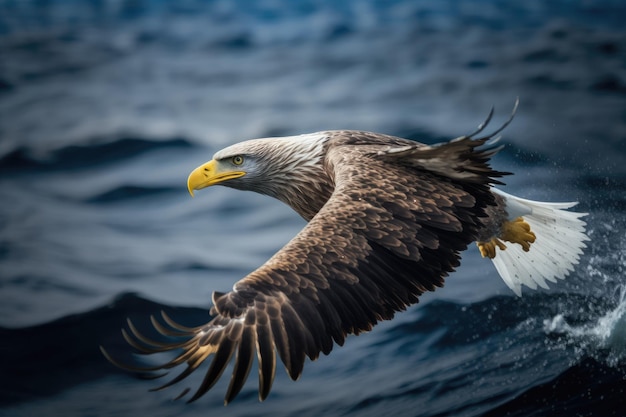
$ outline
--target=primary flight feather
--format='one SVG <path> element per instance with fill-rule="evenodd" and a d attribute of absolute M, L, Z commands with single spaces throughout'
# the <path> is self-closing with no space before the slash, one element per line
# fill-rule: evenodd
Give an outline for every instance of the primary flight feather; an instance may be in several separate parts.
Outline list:
<path fill-rule="evenodd" d="M 162 322 L 152 318 L 153 325 L 167 340 L 148 340 L 129 322 L 129 332 L 123 331 L 124 338 L 140 352 L 146 354 L 174 350 L 181 353 L 168 363 L 150 368 L 135 368 L 118 362 L 102 349 L 106 357 L 119 367 L 145 372 L 187 365 L 181 373 L 159 389 L 178 383 L 207 360 L 209 364 L 203 381 L 188 401 L 194 401 L 212 388 L 234 356 L 234 365 L 224 403 L 228 403 L 240 392 L 251 370 L 255 355 L 258 361 L 259 397 L 263 401 L 270 392 L 278 358 L 294 381 L 301 375 L 306 357 L 314 361 L 321 353 L 328 354 L 335 344 L 342 345 L 347 335 L 370 330 L 378 321 L 392 319 L 395 313 L 417 302 L 420 295 L 443 285 L 445 277 L 459 265 L 460 253 L 476 241 L 483 256 L 491 258 L 504 281 L 519 296 L 523 285 L 533 288 L 564 278 L 577 263 L 587 240 L 581 213 L 564 211 L 575 203 L 543 203 L 517 198 L 491 187 L 506 173 L 493 170 L 488 161 L 498 150 L 492 138 L 509 123 L 512 118 L 494 133 L 478 138 L 493 114 L 473 133 L 442 144 L 428 145 L 391 136 L 359 131 L 329 131 L 291 137 L 256 139 L 236 144 L 217 152 L 212 160 L 194 170 L 188 178 L 189 193 L 217 184 L 261 193 L 282 200 L 308 221 L 308 225 L 266 263 L 235 284 L 231 293 L 213 293 L 212 321 L 195 328 L 184 327 L 163 314 Z"/>

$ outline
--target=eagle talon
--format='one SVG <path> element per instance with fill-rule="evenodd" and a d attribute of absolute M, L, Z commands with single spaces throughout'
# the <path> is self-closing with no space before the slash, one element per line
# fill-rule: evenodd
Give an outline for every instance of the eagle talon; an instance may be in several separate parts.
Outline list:
<path fill-rule="evenodd" d="M 530 230 L 530 226 L 521 216 L 511 221 L 506 221 L 501 227 L 502 232 L 500 237 L 504 240 L 513 243 L 520 244 L 525 252 L 529 251 L 531 243 L 534 243 L 536 239 L 536 235 Z"/>
<path fill-rule="evenodd" d="M 490 240 L 491 241 L 485 242 L 477 242 L 477 245 L 481 254 L 483 258 L 487 257 L 491 259 L 495 258 L 496 254 L 496 246 L 501 250 L 506 250 L 506 245 L 502 241 L 495 237 Z"/>
<path fill-rule="evenodd" d="M 477 242 L 477 245 L 483 258 L 487 257 L 491 259 L 495 258 L 496 254 L 496 247 L 504 251 L 506 247 L 502 240 L 514 243 L 520 244 L 525 252 L 528 252 L 531 244 L 535 242 L 537 236 L 530 230 L 530 226 L 521 216 L 511 221 L 506 221 L 502 224 L 500 237 L 493 237 L 490 241 L 482 242 Z"/>

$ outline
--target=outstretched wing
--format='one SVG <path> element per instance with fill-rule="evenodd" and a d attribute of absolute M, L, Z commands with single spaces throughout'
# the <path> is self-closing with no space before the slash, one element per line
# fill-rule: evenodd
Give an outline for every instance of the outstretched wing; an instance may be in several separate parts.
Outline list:
<path fill-rule="evenodd" d="M 334 174 L 335 190 L 326 204 L 298 235 L 260 268 L 235 284 L 233 291 L 225 294 L 214 293 L 213 321 L 196 328 L 183 327 L 164 316 L 164 324 L 153 319 L 156 330 L 173 340 L 159 341 L 146 338 L 131 325 L 124 338 L 143 354 L 179 349 L 183 352 L 166 364 L 145 370 L 167 369 L 186 364 L 181 374 L 160 388 L 165 388 L 185 378 L 212 355 L 211 361 L 203 382 L 189 401 L 194 401 L 210 389 L 220 377 L 233 356 L 235 360 L 225 402 L 231 401 L 240 391 L 250 371 L 256 353 L 259 369 L 259 397 L 262 401 L 269 394 L 275 373 L 277 353 L 291 378 L 295 380 L 300 376 L 307 355 L 313 361 L 320 353 L 328 354 L 335 343 L 342 345 L 347 335 L 369 330 L 380 320 L 391 319 L 395 313 L 418 301 L 418 296 L 443 284 L 444 277 L 458 266 L 460 254 L 476 238 L 486 206 L 494 202 L 488 185 L 500 174 L 488 167 L 489 150 L 476 150 L 477 141 L 468 138 L 439 147 L 417 147 L 394 153 L 385 151 L 388 147 L 375 140 L 364 140 L 357 146 L 352 136 L 338 136 L 327 152 L 326 164 Z M 466 162 L 459 167 L 459 172 L 472 172 L 471 179 L 460 176 L 451 177 L 437 169 L 429 169 L 429 162 L 453 158 Z"/>

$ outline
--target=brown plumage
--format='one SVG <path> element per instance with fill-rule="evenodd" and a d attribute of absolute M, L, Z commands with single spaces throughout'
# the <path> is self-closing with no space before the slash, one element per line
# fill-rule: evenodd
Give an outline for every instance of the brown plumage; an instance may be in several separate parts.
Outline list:
<path fill-rule="evenodd" d="M 474 134 L 433 146 L 384 135 L 355 131 L 330 131 L 296 137 L 253 140 L 235 145 L 217 153 L 212 161 L 196 169 L 189 177 L 189 192 L 217 183 L 239 189 L 257 191 L 284 201 L 309 222 L 299 234 L 262 266 L 235 284 L 233 292 L 213 294 L 212 321 L 194 329 L 182 326 L 163 315 L 163 323 L 153 318 L 155 329 L 168 338 L 167 342 L 151 340 L 141 335 L 129 321 L 129 332 L 122 332 L 127 341 L 142 354 L 181 349 L 179 356 L 164 365 L 151 368 L 133 368 L 119 363 L 103 350 L 108 359 L 118 366 L 143 371 L 165 369 L 187 364 L 181 374 L 160 388 L 165 388 L 183 379 L 206 360 L 211 361 L 204 380 L 188 401 L 194 401 L 212 387 L 233 357 L 235 362 L 225 400 L 227 404 L 239 393 L 251 369 L 254 355 L 259 359 L 259 399 L 264 400 L 270 392 L 278 357 L 294 381 L 301 375 L 306 356 L 314 361 L 321 353 L 328 354 L 335 344 L 342 345 L 347 335 L 370 330 L 378 321 L 392 319 L 394 314 L 417 302 L 420 295 L 443 285 L 445 277 L 459 265 L 460 254 L 471 242 L 494 237 L 507 216 L 503 199 L 490 188 L 504 173 L 493 170 L 487 162 L 498 149 L 486 145 L 493 135 L 475 139 L 489 121 L 492 114 Z"/>

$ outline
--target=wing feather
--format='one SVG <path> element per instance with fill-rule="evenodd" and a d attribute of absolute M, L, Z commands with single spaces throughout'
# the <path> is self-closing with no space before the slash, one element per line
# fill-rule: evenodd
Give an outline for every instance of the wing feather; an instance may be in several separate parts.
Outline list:
<path fill-rule="evenodd" d="M 253 328 L 250 326 L 245 326 L 242 332 L 233 371 L 225 399 L 225 405 L 232 401 L 241 390 L 247 378 L 252 367 L 255 341 L 254 342 Z"/>
<path fill-rule="evenodd" d="M 165 312 L 166 311 L 161 311 L 161 315 L 166 324 L 168 324 L 172 329 L 177 330 L 183 334 L 187 334 L 192 333 L 200 329 L 202 327 L 189 327 L 181 325 L 170 318 Z"/>
<path fill-rule="evenodd" d="M 179 382 L 184 379 L 188 376 L 200 366 L 205 359 L 209 356 L 209 351 L 204 354 L 197 356 L 192 355 L 190 360 L 188 361 L 187 366 L 183 371 L 174 378 L 163 384 L 157 387 L 151 389 L 151 391 L 159 391 L 167 388 Z"/>
<path fill-rule="evenodd" d="M 288 356 L 284 357 L 281 356 L 284 365 L 289 375 L 293 380 L 297 380 L 301 374 L 303 369 L 306 353 L 311 350 L 309 341 L 312 340 L 312 337 L 307 329 L 305 328 L 300 319 L 289 303 L 282 304 L 282 314 L 285 331 L 289 336 L 288 347 Z"/>
<path fill-rule="evenodd" d="M 186 336 L 187 332 L 179 330 L 172 329 L 167 327 L 162 324 L 151 314 L 150 319 L 151 323 L 156 330 L 162 335 L 165 336 L 178 337 L 182 337 Z"/>
<path fill-rule="evenodd" d="M 276 356 L 272 334 L 269 322 L 265 320 L 265 322 L 256 326 L 257 334 L 257 357 L 259 364 L 259 398 L 262 402 L 266 398 L 269 393 L 275 376 L 276 360 Z M 261 317 L 261 321 L 264 321 L 264 316 L 262 313 Z"/>
<path fill-rule="evenodd" d="M 217 344 L 217 349 L 214 355 L 208 370 L 201 384 L 197 390 L 187 402 L 192 402 L 198 399 L 214 386 L 214 385 L 219 379 L 229 362 L 234 352 L 237 343 L 227 337 L 222 337 Z M 206 349 L 206 356 L 212 353 L 210 349 Z M 205 356 L 205 352 L 203 352 L 201 356 Z"/>

